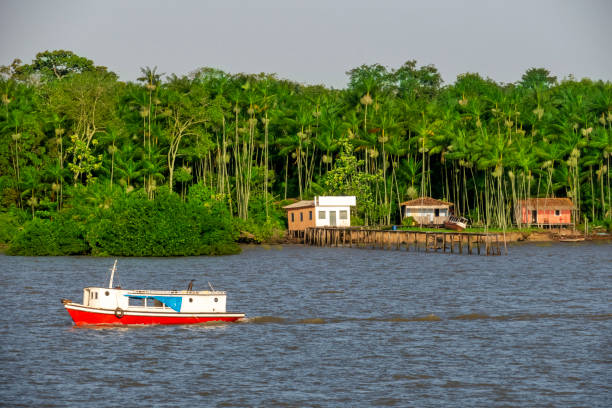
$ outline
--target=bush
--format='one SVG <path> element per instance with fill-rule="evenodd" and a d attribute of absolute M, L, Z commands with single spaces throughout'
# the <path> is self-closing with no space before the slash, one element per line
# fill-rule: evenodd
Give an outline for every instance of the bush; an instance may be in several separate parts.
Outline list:
<path fill-rule="evenodd" d="M 18 215 L 13 212 L 4 212 L 0 214 L 0 243 L 5 244 L 10 242 L 16 235 L 19 227 L 22 223 L 19 219 Z"/>
<path fill-rule="evenodd" d="M 221 255 L 238 253 L 240 250 L 234 241 L 235 236 L 228 216 L 217 208 L 206 207 L 196 200 L 186 203 L 182 202 L 177 194 L 168 192 L 159 194 L 155 200 L 126 197 L 116 201 L 105 211 L 101 212 L 100 218 L 90 222 L 87 239 L 94 255 L 145 256 Z"/>
<path fill-rule="evenodd" d="M 356 214 L 351 214 L 351 226 L 364 226 L 365 222 L 363 218 Z"/>
<path fill-rule="evenodd" d="M 271 219 L 268 223 L 259 223 L 252 219 L 244 220 L 238 218 L 234 218 L 233 223 L 235 231 L 239 234 L 238 239 L 239 242 L 251 242 L 258 243 L 275 241 L 277 242 L 283 239 L 285 231 L 284 225 L 280 221 Z"/>
<path fill-rule="evenodd" d="M 402 226 L 406 227 L 410 227 L 415 225 L 416 224 L 414 218 L 410 216 L 409 217 L 403 218 L 402 221 Z"/>
<path fill-rule="evenodd" d="M 54 221 L 45 219 L 35 219 L 26 223 L 23 229 L 16 234 L 9 247 L 7 253 L 11 255 L 38 256 L 51 256 L 84 254 L 89 252 L 89 247 L 84 239 L 82 225 L 66 218 L 61 218 Z"/>
<path fill-rule="evenodd" d="M 603 220 L 602 221 L 602 225 L 606 230 L 608 232 L 612 232 L 612 218 L 607 218 Z"/>

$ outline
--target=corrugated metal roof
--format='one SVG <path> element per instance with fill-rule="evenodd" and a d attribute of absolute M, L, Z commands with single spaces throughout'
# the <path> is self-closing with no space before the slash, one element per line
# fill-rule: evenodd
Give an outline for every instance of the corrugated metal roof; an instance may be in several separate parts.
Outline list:
<path fill-rule="evenodd" d="M 431 198 L 432 197 L 421 197 L 416 199 L 404 202 L 400 204 L 401 206 L 414 207 L 448 207 L 453 206 L 453 203 L 448 202 Z"/>
<path fill-rule="evenodd" d="M 297 202 L 283 207 L 283 209 L 293 209 L 310 207 L 314 207 L 314 201 L 312 200 L 302 200 Z"/>
<path fill-rule="evenodd" d="M 518 200 L 518 206 L 527 208 L 536 209 L 574 209 L 574 206 L 572 202 L 569 198 L 532 198 L 524 200 Z"/>

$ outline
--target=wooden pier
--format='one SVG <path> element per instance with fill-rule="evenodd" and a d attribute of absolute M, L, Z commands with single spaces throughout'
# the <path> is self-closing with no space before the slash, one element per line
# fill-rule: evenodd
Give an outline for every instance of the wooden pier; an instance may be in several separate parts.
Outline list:
<path fill-rule="evenodd" d="M 315 228 L 308 228 L 304 231 L 290 231 L 290 237 L 297 241 L 308 245 L 326 247 L 342 247 L 397 250 L 424 252 L 493 256 L 502 255 L 502 246 L 506 246 L 499 234 L 489 233 L 443 232 L 430 231 L 386 230 L 372 229 L 366 228 L 319 227 Z"/>

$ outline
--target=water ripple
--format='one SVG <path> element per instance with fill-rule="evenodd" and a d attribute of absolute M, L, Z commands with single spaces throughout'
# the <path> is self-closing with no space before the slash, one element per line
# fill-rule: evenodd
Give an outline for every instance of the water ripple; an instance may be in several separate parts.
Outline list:
<path fill-rule="evenodd" d="M 58 298 L 81 299 L 84 286 L 103 284 L 113 259 L 80 257 L 0 257 L 2 298 L 7 306 L 0 316 L 3 337 L 0 347 L 2 405 L 80 407 L 94 404 L 105 406 L 146 405 L 168 407 L 193 405 L 214 406 L 337 406 L 341 407 L 410 406 L 464 407 L 469 406 L 575 406 L 608 407 L 612 323 L 610 257 L 612 245 L 586 243 L 579 246 L 513 244 L 508 257 L 451 256 L 410 252 L 292 246 L 263 248 L 247 246 L 240 256 L 214 258 L 120 258 L 118 279 L 124 287 L 151 289 L 181 289 L 193 278 L 197 287 L 207 287 L 207 282 L 228 291 L 228 309 L 248 314 L 239 324 L 176 326 L 98 326 L 74 327 Z"/>

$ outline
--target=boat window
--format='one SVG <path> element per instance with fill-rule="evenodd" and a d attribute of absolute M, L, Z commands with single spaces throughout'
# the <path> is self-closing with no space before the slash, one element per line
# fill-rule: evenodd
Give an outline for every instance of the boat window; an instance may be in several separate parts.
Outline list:
<path fill-rule="evenodd" d="M 163 303 L 156 299 L 151 298 L 147 298 L 149 299 L 146 299 L 146 306 L 149 307 L 163 307 Z"/>
<path fill-rule="evenodd" d="M 105 294 L 107 296 L 109 296 L 109 291 L 106 291 Z"/>
<path fill-rule="evenodd" d="M 214 298 L 214 302 L 218 302 L 218 298 Z"/>
<path fill-rule="evenodd" d="M 143 298 L 131 298 L 130 296 L 129 301 L 129 306 L 132 307 L 143 307 L 145 306 L 145 302 Z"/>
<path fill-rule="evenodd" d="M 190 303 L 193 302 L 193 298 L 189 298 L 189 301 Z"/>

